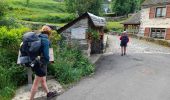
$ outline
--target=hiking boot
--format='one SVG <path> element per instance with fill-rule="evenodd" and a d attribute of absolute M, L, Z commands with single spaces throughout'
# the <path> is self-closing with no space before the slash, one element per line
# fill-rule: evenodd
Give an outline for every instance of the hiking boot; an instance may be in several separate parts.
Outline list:
<path fill-rule="evenodd" d="M 49 92 L 47 95 L 47 100 L 48 100 L 59 95 L 57 92 L 58 91 L 53 91 L 55 92 Z"/>

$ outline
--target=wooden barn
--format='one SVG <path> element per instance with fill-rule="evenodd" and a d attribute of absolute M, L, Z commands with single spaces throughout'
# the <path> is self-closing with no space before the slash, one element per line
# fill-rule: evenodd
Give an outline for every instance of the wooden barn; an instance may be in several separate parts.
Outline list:
<path fill-rule="evenodd" d="M 78 43 L 81 49 L 82 50 L 87 51 L 88 55 L 95 53 L 102 53 L 103 49 L 103 45 L 104 29 L 105 24 L 106 26 L 106 22 L 105 18 L 99 17 L 87 12 L 83 14 L 69 23 L 62 27 L 57 30 L 58 32 L 59 33 L 64 37 L 67 42 L 72 44 L 74 42 Z"/>

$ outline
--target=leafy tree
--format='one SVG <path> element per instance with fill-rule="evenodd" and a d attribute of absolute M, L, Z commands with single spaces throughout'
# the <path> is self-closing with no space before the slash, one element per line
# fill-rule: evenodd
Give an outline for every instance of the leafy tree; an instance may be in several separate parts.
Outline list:
<path fill-rule="evenodd" d="M 99 15 L 101 10 L 101 4 L 103 0 L 65 0 L 66 5 L 68 13 L 69 12 L 74 13 L 78 13 L 80 15 L 84 13 L 85 12 L 89 12 L 93 13 L 97 15 Z"/>
<path fill-rule="evenodd" d="M 134 13 L 136 11 L 140 10 L 141 3 L 142 3 L 146 0 L 113 0 L 115 1 L 111 4 L 114 5 L 112 7 L 114 8 L 112 8 L 114 12 L 118 15 L 125 15 L 129 13 Z"/>
<path fill-rule="evenodd" d="M 113 8 L 113 11 L 118 15 L 124 15 L 129 13 L 130 9 L 130 7 L 128 6 L 130 6 L 129 2 L 126 1 L 128 0 L 115 0 Z"/>

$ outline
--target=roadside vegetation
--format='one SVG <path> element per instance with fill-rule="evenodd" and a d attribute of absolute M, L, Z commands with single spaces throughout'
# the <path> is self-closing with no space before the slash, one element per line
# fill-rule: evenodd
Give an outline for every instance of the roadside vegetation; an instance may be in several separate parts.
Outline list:
<path fill-rule="evenodd" d="M 9 100 L 14 96 L 15 92 L 15 90 L 17 87 L 27 83 L 26 70 L 25 68 L 16 64 L 18 51 L 19 49 L 23 33 L 24 33 L 30 30 L 30 29 L 23 27 L 22 27 L 15 29 L 9 29 L 6 27 L 0 27 L 0 76 L 0 100 Z M 55 62 L 49 68 L 50 74 L 54 75 L 59 82 L 63 84 L 68 84 L 77 81 L 83 76 L 89 75 L 89 74 L 93 73 L 94 69 L 94 66 L 89 62 L 87 58 L 83 56 L 82 52 L 75 47 L 70 47 L 64 43 L 59 44 L 61 45 L 56 45 L 56 42 L 60 40 L 61 36 L 55 32 L 55 34 L 51 37 L 52 39 L 53 45 L 55 52 L 54 51 L 55 57 Z"/>
<path fill-rule="evenodd" d="M 16 64 L 19 49 L 22 38 L 22 35 L 26 32 L 34 29 L 38 29 L 40 27 L 29 27 L 24 25 L 23 23 L 40 23 L 41 25 L 46 24 L 51 24 L 59 26 L 62 26 L 71 21 L 81 14 L 88 11 L 97 15 L 102 15 L 101 6 L 102 0 L 79 0 L 76 2 L 72 2 L 72 0 L 65 0 L 64 2 L 60 2 L 60 0 L 0 0 L 0 100 L 10 100 L 15 95 L 15 91 L 18 87 L 27 83 L 26 70 L 25 68 Z M 86 57 L 84 57 L 83 53 L 78 49 L 76 45 L 75 46 L 71 46 L 64 43 L 60 35 L 54 32 L 52 37 L 52 41 L 54 50 L 55 57 L 55 61 L 49 68 L 49 74 L 53 75 L 59 82 L 65 85 L 75 82 L 79 80 L 84 76 L 90 75 L 94 72 L 95 66 L 90 63 Z M 109 21 L 106 26 L 107 30 L 117 31 L 121 31 L 123 28 L 122 24 L 119 24 L 123 21 L 114 21 L 116 22 Z M 76 9 L 81 8 L 78 10 Z M 117 0 L 112 0 L 115 1 Z"/>

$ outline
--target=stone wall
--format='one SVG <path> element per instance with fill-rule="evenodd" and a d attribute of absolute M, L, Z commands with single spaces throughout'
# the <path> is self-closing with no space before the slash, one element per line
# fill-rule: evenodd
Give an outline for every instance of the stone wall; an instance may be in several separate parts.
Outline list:
<path fill-rule="evenodd" d="M 67 40 L 70 40 L 71 38 L 71 29 L 75 28 L 79 28 L 79 27 L 83 28 L 88 29 L 88 19 L 86 18 L 84 19 L 83 19 L 79 21 L 67 29 L 61 33 L 64 37 L 66 37 Z"/>
<path fill-rule="evenodd" d="M 88 29 L 88 18 L 84 18 L 86 19 L 83 19 L 79 21 L 67 29 L 61 33 L 63 37 L 64 36 L 66 40 L 66 41 L 71 43 L 74 44 L 78 45 L 79 47 L 85 54 L 86 55 L 90 56 L 89 53 L 90 52 L 92 51 L 88 49 L 90 48 L 89 45 L 89 44 L 86 39 L 79 40 L 73 39 L 75 40 L 71 39 L 71 30 L 75 28 L 83 28 Z"/>

